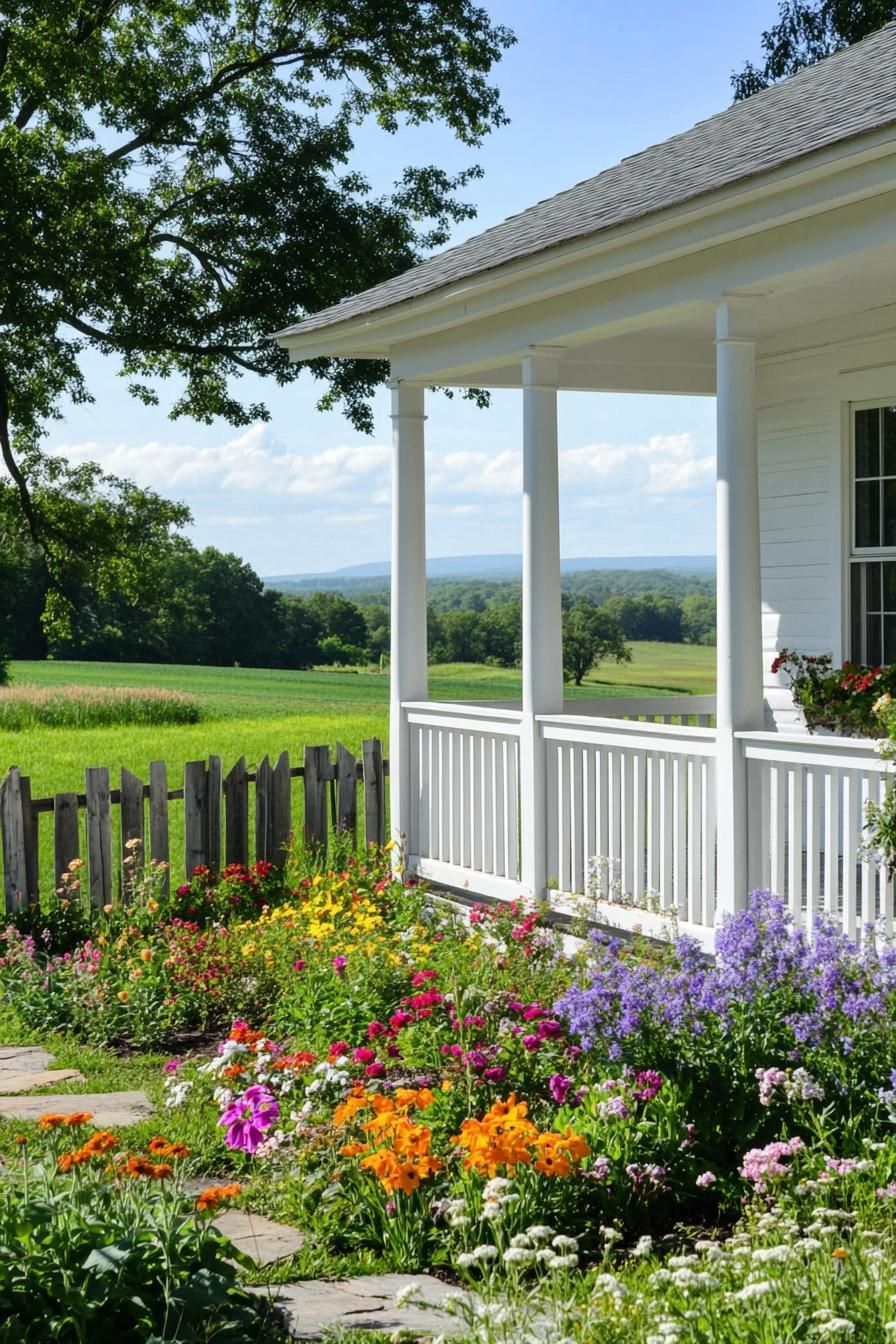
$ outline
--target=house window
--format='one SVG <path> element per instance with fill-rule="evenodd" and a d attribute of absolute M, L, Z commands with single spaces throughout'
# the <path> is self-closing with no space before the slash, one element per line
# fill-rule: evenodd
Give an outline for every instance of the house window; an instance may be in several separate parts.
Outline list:
<path fill-rule="evenodd" d="M 853 662 L 873 665 L 896 663 L 896 404 L 854 409 L 852 441 L 852 528 L 850 566 L 850 656 Z"/>

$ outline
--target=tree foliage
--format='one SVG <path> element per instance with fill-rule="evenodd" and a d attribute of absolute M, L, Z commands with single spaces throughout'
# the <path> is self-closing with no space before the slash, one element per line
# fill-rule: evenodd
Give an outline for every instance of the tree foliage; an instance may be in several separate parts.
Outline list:
<path fill-rule="evenodd" d="M 139 6 L 116 0 L 9 0 L 0 18 L 0 452 L 35 542 L 55 541 L 51 573 L 64 547 L 76 552 L 80 539 L 42 486 L 52 469 L 40 455 L 39 438 L 65 398 L 81 403 L 92 398 L 80 362 L 86 346 L 116 357 L 135 397 L 155 404 L 162 380 L 176 381 L 173 414 L 242 425 L 267 416 L 265 406 L 240 398 L 238 382 L 249 371 L 286 385 L 301 371 L 269 337 L 273 330 L 409 267 L 473 211 L 457 194 L 480 171 L 474 166 L 453 176 L 435 165 L 408 166 L 386 194 L 375 195 L 352 159 L 357 126 L 371 120 L 390 133 L 401 124 L 440 121 L 471 147 L 505 118 L 489 72 L 513 38 L 471 0 L 157 0 Z M 386 373 L 380 364 L 318 360 L 308 367 L 322 383 L 322 405 L 341 404 L 356 427 L 370 429 L 369 396 Z"/>
<path fill-rule="evenodd" d="M 760 66 L 748 61 L 741 71 L 731 76 L 736 101 L 741 100 L 845 47 L 849 46 L 896 18 L 896 4 L 881 0 L 781 0 L 777 23 L 763 33 L 761 41 L 763 56 Z"/>
<path fill-rule="evenodd" d="M 584 599 L 578 599 L 565 609 L 563 617 L 563 665 L 565 678 L 580 686 L 586 674 L 606 658 L 612 658 L 619 662 L 631 661 L 631 652 L 625 643 L 624 636 L 618 621 L 606 607 L 599 608 Z"/>

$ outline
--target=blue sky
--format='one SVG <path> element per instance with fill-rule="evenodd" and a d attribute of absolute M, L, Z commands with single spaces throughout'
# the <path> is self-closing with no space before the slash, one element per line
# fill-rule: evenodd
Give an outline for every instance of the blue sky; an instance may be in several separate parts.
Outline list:
<path fill-rule="evenodd" d="M 408 163 L 438 162 L 451 169 L 480 162 L 486 175 L 468 191 L 479 215 L 456 232 L 456 242 L 721 109 L 730 102 L 730 73 L 748 58 L 758 58 L 761 31 L 775 19 L 776 0 L 742 0 L 737 6 L 702 0 L 677 5 L 649 0 L 630 6 L 573 0 L 483 0 L 492 17 L 513 27 L 519 41 L 495 72 L 511 122 L 476 151 L 465 149 L 439 128 L 413 128 L 391 137 L 367 127 L 358 136 L 356 157 L 376 189 L 386 189 Z M 175 389 L 162 388 L 162 406 L 148 409 L 130 399 L 112 364 L 92 355 L 86 365 L 96 404 L 68 408 L 65 419 L 52 427 L 47 446 L 76 460 L 93 459 L 192 507 L 194 543 L 237 552 L 265 574 L 324 570 L 386 557 L 389 531 L 389 430 L 387 395 L 378 396 L 373 438 L 358 435 L 341 416 L 315 411 L 316 386 L 309 379 L 282 391 L 246 377 L 241 387 L 247 399 L 267 401 L 272 421 L 237 432 L 223 422 L 209 426 L 167 419 Z M 713 551 L 714 403 L 709 399 L 562 394 L 560 400 L 562 549 L 564 556 L 696 553 Z M 461 401 L 432 395 L 428 408 L 428 551 L 431 556 L 519 550 L 520 395 L 499 392 L 485 413 Z"/>

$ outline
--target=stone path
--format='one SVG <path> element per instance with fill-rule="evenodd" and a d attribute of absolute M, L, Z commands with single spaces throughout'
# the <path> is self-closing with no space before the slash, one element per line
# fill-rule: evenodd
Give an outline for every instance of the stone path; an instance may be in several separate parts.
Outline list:
<path fill-rule="evenodd" d="M 386 1274 L 360 1277 L 339 1281 L 308 1281 L 255 1290 L 260 1293 L 271 1293 L 287 1320 L 289 1331 L 295 1339 L 317 1340 L 336 1328 L 362 1328 L 379 1332 L 405 1331 L 423 1338 L 461 1333 L 462 1321 L 440 1309 L 448 1293 L 457 1291 L 434 1277 L 423 1274 Z M 413 1285 L 415 1297 L 426 1305 L 395 1306 L 397 1291 Z"/>
<path fill-rule="evenodd" d="M 461 1323 L 440 1308 L 450 1288 L 430 1275 L 384 1274 L 337 1281 L 304 1281 L 253 1290 L 275 1300 L 296 1340 L 315 1340 L 337 1327 L 351 1327 L 391 1333 L 399 1329 L 424 1338 L 459 1333 Z M 94 1125 L 104 1128 L 130 1125 L 155 1113 L 154 1105 L 143 1091 L 32 1095 L 35 1089 L 66 1081 L 84 1081 L 76 1069 L 51 1069 L 52 1055 L 38 1046 L 0 1046 L 0 1118 L 35 1120 L 50 1112 L 91 1111 Z M 264 1267 L 300 1251 L 305 1239 L 299 1230 L 254 1213 L 232 1209 L 213 1219 L 216 1227 L 239 1249 Z M 424 1305 L 395 1306 L 396 1292 L 410 1284 Z M 193 1194 L 224 1179 L 210 1178 L 185 1182 L 185 1188 Z"/>
<path fill-rule="evenodd" d="M 33 1046 L 24 1047 L 4 1046 L 0 1048 L 0 1096 L 24 1092 L 63 1081 L 83 1080 L 83 1076 L 76 1069 L 49 1069 L 52 1058 L 45 1049 Z"/>

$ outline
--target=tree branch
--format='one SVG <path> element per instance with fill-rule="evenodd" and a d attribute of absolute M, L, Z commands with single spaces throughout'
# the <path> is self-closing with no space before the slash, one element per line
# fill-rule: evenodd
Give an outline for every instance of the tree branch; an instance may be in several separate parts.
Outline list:
<path fill-rule="evenodd" d="M 40 545 L 40 530 L 33 503 L 27 483 L 13 455 L 9 430 L 9 403 L 5 370 L 0 365 L 0 455 L 18 491 L 30 534 L 35 544 Z"/>
<path fill-rule="evenodd" d="M 121 0 L 102 0 L 96 12 L 90 19 L 82 21 L 79 19 L 71 45 L 75 47 L 81 47 L 100 30 L 119 6 Z M 34 95 L 24 101 L 14 121 L 15 128 L 24 130 L 32 116 L 38 111 L 41 105 L 41 98 Z"/>
<path fill-rule="evenodd" d="M 166 232 L 161 232 L 153 235 L 149 240 L 150 244 L 162 242 L 168 242 L 180 248 L 195 258 L 200 264 L 205 272 L 213 278 L 217 285 L 220 293 L 225 296 L 228 292 L 228 287 L 222 276 L 207 253 L 178 234 Z"/>
<path fill-rule="evenodd" d="M 231 345 L 224 343 L 205 345 L 187 342 L 163 342 L 151 343 L 119 337 L 95 327 L 72 314 L 65 314 L 61 320 L 89 338 L 101 341 L 127 354 L 140 352 L 206 355 L 218 355 L 227 358 L 253 372 L 263 371 L 241 357 L 241 354 L 249 354 L 258 350 L 258 344 L 247 344 Z"/>

